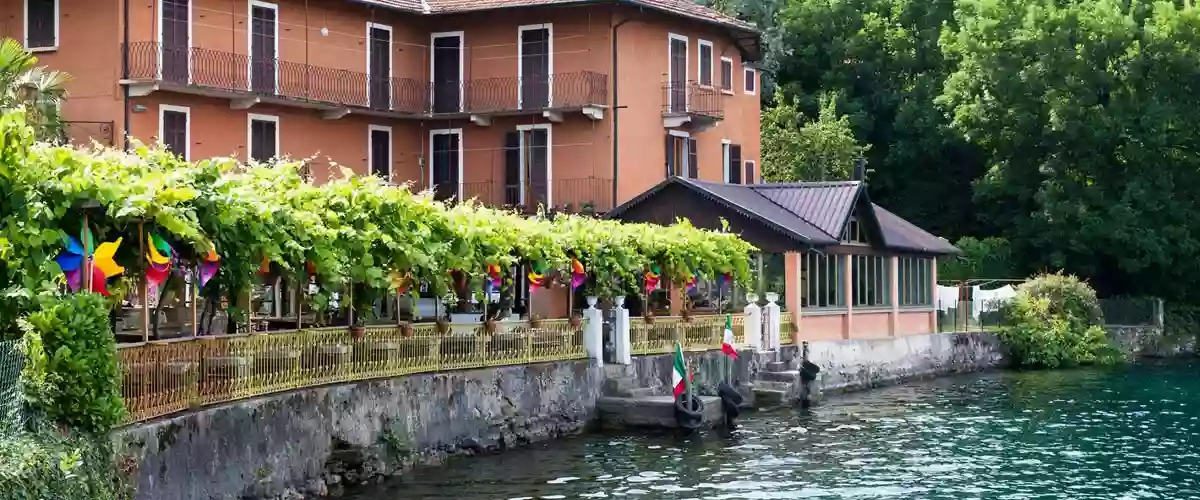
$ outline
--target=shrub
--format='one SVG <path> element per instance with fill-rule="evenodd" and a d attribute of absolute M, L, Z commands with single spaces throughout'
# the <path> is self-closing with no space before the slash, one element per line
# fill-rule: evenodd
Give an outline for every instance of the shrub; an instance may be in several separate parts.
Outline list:
<path fill-rule="evenodd" d="M 109 320 L 108 307 L 104 298 L 96 294 L 72 294 L 67 296 L 44 300 L 40 310 L 32 314 L 23 322 L 27 363 L 22 373 L 24 392 L 32 408 L 51 422 L 84 433 L 106 433 L 121 420 L 124 414 L 124 405 L 121 397 L 115 343 Z"/>
<path fill-rule="evenodd" d="M 95 440 L 66 438 L 52 433 L 8 435 L 0 440 L 0 498 L 7 500 L 66 500 L 70 499 L 113 500 L 127 497 L 121 484 L 107 444 L 101 437 Z"/>
<path fill-rule="evenodd" d="M 1039 276 L 1018 286 L 1017 295 L 1006 309 L 1007 325 L 1002 328 L 1000 335 L 1018 366 L 1046 368 L 1054 368 L 1087 364 L 1109 363 L 1121 360 L 1123 356 L 1109 341 L 1100 323 L 1101 316 L 1095 292 L 1085 283 L 1072 276 L 1055 274 Z"/>

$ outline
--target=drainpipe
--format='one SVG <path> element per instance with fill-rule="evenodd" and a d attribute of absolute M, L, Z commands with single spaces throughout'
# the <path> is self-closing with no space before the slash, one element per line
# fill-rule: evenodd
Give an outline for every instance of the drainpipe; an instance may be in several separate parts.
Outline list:
<path fill-rule="evenodd" d="M 123 18 L 122 70 L 122 80 L 128 80 L 130 76 L 129 60 L 130 22 L 129 0 L 122 0 Z M 131 113 L 129 101 L 130 93 L 129 85 L 122 85 L 123 121 L 123 149 L 128 151 L 130 147 L 130 143 L 129 139 L 130 133 L 129 129 L 131 121 Z"/>
<path fill-rule="evenodd" d="M 612 43 L 611 54 L 611 72 L 613 80 L 612 89 L 612 120 L 613 124 L 612 141 L 612 171 L 613 175 L 612 198 L 612 205 L 614 209 L 618 206 L 619 164 L 618 156 L 619 152 L 619 112 L 621 107 L 618 103 L 619 87 L 618 29 L 630 19 L 626 19 L 612 26 L 610 39 Z"/>

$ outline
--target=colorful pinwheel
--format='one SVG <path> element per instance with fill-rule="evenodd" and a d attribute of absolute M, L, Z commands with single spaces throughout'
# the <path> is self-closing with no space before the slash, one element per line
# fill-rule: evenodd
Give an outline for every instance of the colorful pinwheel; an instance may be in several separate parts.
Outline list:
<path fill-rule="evenodd" d="M 585 283 L 587 278 L 587 274 L 585 269 L 581 262 L 577 259 L 572 259 L 572 281 L 571 283 L 572 289 L 576 289 Z"/>
<path fill-rule="evenodd" d="M 685 290 L 690 291 L 697 285 L 699 273 L 697 272 L 691 272 L 686 282 L 685 286 Z"/>
<path fill-rule="evenodd" d="M 661 278 L 661 268 L 657 265 L 653 265 L 650 269 L 646 271 L 644 277 L 646 293 L 648 295 L 653 292 L 657 288 Z"/>
<path fill-rule="evenodd" d="M 174 256 L 173 248 L 162 238 L 148 233 L 147 238 L 150 244 L 146 258 L 149 262 L 149 266 L 146 271 L 146 278 L 149 285 L 156 288 L 162 284 L 166 280 L 170 273 L 173 266 Z"/>
<path fill-rule="evenodd" d="M 537 289 L 546 286 L 545 269 L 545 264 L 541 262 L 536 262 L 531 266 L 531 270 L 528 274 L 528 278 L 530 290 L 531 293 Z"/>
<path fill-rule="evenodd" d="M 502 278 L 500 265 L 494 264 L 488 264 L 487 269 L 487 274 L 488 276 L 484 283 L 485 287 L 485 293 L 490 296 L 492 293 L 500 288 L 502 284 Z"/>
<path fill-rule="evenodd" d="M 202 260 L 199 266 L 200 270 L 199 283 L 200 288 L 203 288 L 217 273 L 220 267 L 220 258 L 214 247 L 209 250 L 207 255 Z"/>
<path fill-rule="evenodd" d="M 90 256 L 91 268 L 90 291 L 107 295 L 107 280 L 124 272 L 124 268 L 115 262 L 114 257 L 124 238 L 119 238 L 114 242 L 106 242 L 93 249 L 94 242 L 90 229 L 85 226 L 81 232 L 80 240 L 69 236 L 64 243 L 64 251 L 57 257 L 56 261 L 66 276 L 69 288 L 73 291 L 79 291 L 82 286 L 85 256 Z"/>

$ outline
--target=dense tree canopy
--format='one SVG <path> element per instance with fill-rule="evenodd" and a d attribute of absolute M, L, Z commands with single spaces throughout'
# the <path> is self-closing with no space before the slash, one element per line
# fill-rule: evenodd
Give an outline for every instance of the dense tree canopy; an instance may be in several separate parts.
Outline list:
<path fill-rule="evenodd" d="M 872 200 L 943 236 L 956 240 L 964 236 L 1006 238 L 1002 259 L 1014 277 L 1042 270 L 1064 269 L 1087 278 L 1104 294 L 1156 294 L 1171 299 L 1193 299 L 1192 283 L 1200 280 L 1200 261 L 1191 258 L 1200 246 L 1200 144 L 1200 95 L 1193 88 L 1200 65 L 1200 14 L 1191 2 L 1143 0 L 777 0 L 773 16 L 754 9 L 749 1 L 726 0 L 715 3 L 763 27 L 767 50 L 765 66 L 779 95 L 764 102 L 764 167 L 770 154 L 799 154 L 779 143 L 800 143 L 799 126 L 820 116 L 822 95 L 838 94 L 837 111 L 846 115 L 856 140 L 868 146 Z M 1001 247 L 981 239 L 965 240 L 975 251 Z M 795 127 L 775 127 L 793 116 Z M 968 273 L 978 262 L 962 265 Z"/>

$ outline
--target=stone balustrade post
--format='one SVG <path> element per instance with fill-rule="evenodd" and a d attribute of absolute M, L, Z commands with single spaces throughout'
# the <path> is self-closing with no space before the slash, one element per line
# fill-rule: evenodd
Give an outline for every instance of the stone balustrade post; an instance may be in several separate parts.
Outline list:
<path fill-rule="evenodd" d="M 589 306 L 584 312 L 585 325 L 584 326 L 584 345 L 589 357 L 597 365 L 603 366 L 603 327 L 602 312 L 595 307 L 598 301 L 598 297 L 592 296 L 585 297 Z"/>
<path fill-rule="evenodd" d="M 747 345 L 756 351 L 761 350 L 762 346 L 763 333 L 762 329 L 763 323 L 762 309 L 757 303 L 758 299 L 757 294 L 752 293 L 748 293 L 746 297 L 749 304 L 744 308 L 745 318 L 744 336 Z"/>
<path fill-rule="evenodd" d="M 621 364 L 628 365 L 632 364 L 632 352 L 630 324 L 630 311 L 624 307 L 625 300 L 625 296 L 619 296 L 614 298 L 614 320 L 615 322 L 613 330 L 614 335 L 615 355 L 616 363 Z"/>
<path fill-rule="evenodd" d="M 767 292 L 765 297 L 768 303 L 764 308 L 763 314 L 765 315 L 764 350 L 776 350 L 780 347 L 781 341 L 781 309 L 777 302 L 779 298 L 778 294 L 773 292 Z"/>

